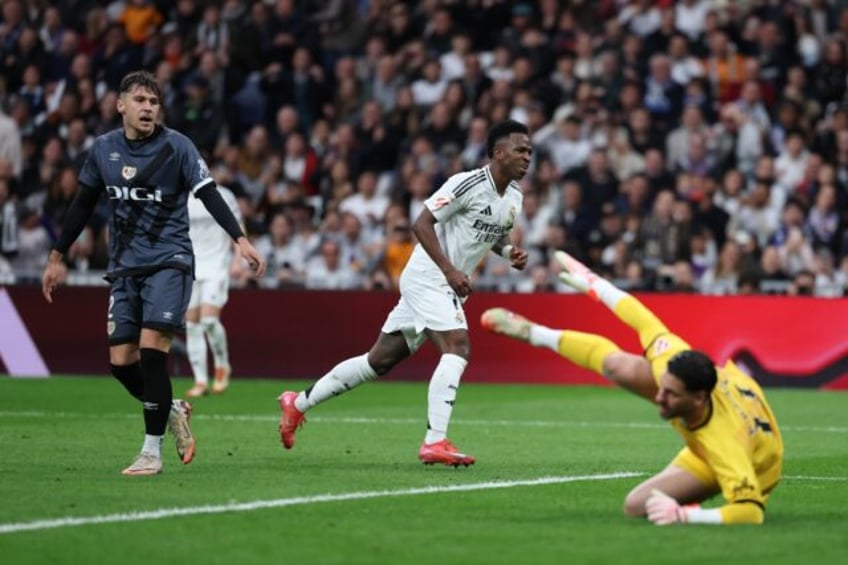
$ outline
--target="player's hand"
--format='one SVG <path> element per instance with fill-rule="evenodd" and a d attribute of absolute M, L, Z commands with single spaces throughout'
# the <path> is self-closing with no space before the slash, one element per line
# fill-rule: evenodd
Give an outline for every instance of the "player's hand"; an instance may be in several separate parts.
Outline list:
<path fill-rule="evenodd" d="M 246 237 L 241 237 L 237 242 L 239 249 L 239 251 L 243 258 L 246 259 L 252 271 L 253 270 L 257 277 L 261 277 L 264 275 L 266 268 L 266 261 L 256 250 Z"/>
<path fill-rule="evenodd" d="M 48 303 L 52 303 L 52 292 L 57 286 L 65 281 L 67 274 L 67 269 L 62 260 L 62 255 L 54 250 L 49 255 L 47 264 L 44 271 L 42 279 L 42 291 L 45 298 Z"/>
<path fill-rule="evenodd" d="M 471 282 L 465 273 L 457 269 L 454 269 L 446 274 L 446 278 L 448 283 L 455 293 L 458 296 L 463 298 L 471 294 L 472 290 Z"/>
<path fill-rule="evenodd" d="M 512 267 L 518 270 L 522 270 L 526 267 L 528 259 L 528 255 L 527 251 L 523 249 L 516 246 L 511 249 L 510 252 L 509 259 Z"/>
<path fill-rule="evenodd" d="M 653 489 L 646 503 L 647 518 L 656 525 L 667 525 L 686 522 L 686 512 L 676 500 L 661 491 L 657 489 Z"/>

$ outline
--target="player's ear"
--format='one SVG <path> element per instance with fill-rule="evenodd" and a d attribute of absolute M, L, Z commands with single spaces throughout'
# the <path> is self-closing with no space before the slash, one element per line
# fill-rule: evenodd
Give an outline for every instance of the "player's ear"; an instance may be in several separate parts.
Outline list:
<path fill-rule="evenodd" d="M 125 107 L 122 95 L 119 95 L 116 102 L 117 110 L 119 114 L 123 115 Z"/>

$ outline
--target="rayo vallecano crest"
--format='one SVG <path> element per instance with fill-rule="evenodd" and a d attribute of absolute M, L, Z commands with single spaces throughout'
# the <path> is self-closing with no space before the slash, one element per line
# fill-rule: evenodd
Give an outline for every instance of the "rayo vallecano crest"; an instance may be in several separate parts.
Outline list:
<path fill-rule="evenodd" d="M 128 181 L 135 177 L 138 169 L 134 166 L 123 166 L 121 173 L 123 178 Z"/>

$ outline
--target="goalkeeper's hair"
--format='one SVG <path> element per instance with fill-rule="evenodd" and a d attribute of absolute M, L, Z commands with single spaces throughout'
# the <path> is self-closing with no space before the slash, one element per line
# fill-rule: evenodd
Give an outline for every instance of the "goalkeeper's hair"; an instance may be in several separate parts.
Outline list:
<path fill-rule="evenodd" d="M 494 149 L 498 142 L 514 133 L 529 135 L 529 129 L 523 124 L 514 120 L 505 120 L 494 125 L 488 132 L 486 143 L 487 154 L 490 159 L 493 155 Z"/>
<path fill-rule="evenodd" d="M 707 355 L 699 351 L 687 350 L 676 354 L 668 361 L 668 371 L 683 382 L 688 392 L 705 391 L 710 394 L 717 383 L 717 375 L 714 363 Z"/>

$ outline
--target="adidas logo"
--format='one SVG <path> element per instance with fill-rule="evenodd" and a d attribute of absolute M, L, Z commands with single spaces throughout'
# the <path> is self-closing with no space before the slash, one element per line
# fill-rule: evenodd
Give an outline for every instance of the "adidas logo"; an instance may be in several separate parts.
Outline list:
<path fill-rule="evenodd" d="M 490 206 L 486 206 L 482 211 L 482 215 L 492 216 L 492 211 Z"/>

